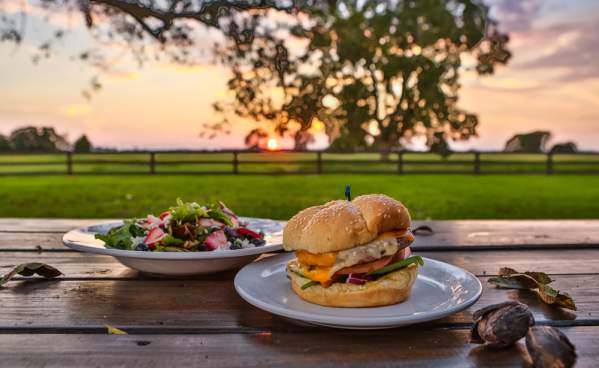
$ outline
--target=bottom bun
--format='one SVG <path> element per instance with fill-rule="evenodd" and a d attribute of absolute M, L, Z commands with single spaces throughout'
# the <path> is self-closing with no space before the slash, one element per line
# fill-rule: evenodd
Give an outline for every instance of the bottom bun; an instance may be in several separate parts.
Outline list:
<path fill-rule="evenodd" d="M 302 290 L 300 287 L 310 281 L 310 280 L 300 276 L 293 272 L 286 270 L 290 279 L 292 288 L 301 298 L 309 302 L 325 306 L 336 307 L 369 307 L 389 305 L 399 303 L 407 299 L 410 295 L 412 287 L 417 277 L 418 266 L 412 263 L 411 265 L 385 275 L 374 281 L 370 281 L 363 285 L 359 285 L 344 283 L 335 283 L 326 289 L 320 285 L 315 285 Z"/>

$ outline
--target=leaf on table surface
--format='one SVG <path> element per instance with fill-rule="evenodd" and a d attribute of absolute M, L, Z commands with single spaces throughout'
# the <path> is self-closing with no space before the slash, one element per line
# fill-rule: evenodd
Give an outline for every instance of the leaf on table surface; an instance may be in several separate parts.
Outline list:
<path fill-rule="evenodd" d="M 499 276 L 491 278 L 487 281 L 494 284 L 499 288 L 518 289 L 522 289 L 526 290 L 537 289 L 537 293 L 540 299 L 545 303 L 551 305 L 556 305 L 567 309 L 576 310 L 576 306 L 574 301 L 571 296 L 567 293 L 556 290 L 549 285 L 553 280 L 545 272 L 525 272 L 521 273 L 511 268 L 505 267 L 499 269 Z"/>
<path fill-rule="evenodd" d="M 499 274 L 501 276 L 509 276 L 515 274 L 524 274 L 529 276 L 539 283 L 544 284 L 549 284 L 554 280 L 549 277 L 546 273 L 542 272 L 519 272 L 511 268 L 505 267 L 501 268 L 500 267 Z"/>
<path fill-rule="evenodd" d="M 24 276 L 31 276 L 37 274 L 45 278 L 53 278 L 62 275 L 62 272 L 50 265 L 43 263 L 32 262 L 34 263 L 28 263 L 20 264 L 15 267 L 9 272 L 3 276 L 0 280 L 0 286 L 4 285 L 8 281 L 18 274 Z"/>
<path fill-rule="evenodd" d="M 127 335 L 128 333 L 122 330 L 115 327 L 109 325 L 105 325 L 105 326 L 107 329 L 107 333 L 110 335 Z"/>
<path fill-rule="evenodd" d="M 572 298 L 568 293 L 558 291 L 554 289 L 548 285 L 540 285 L 538 289 L 538 295 L 545 303 L 550 304 L 555 304 L 564 308 L 572 310 L 577 310 L 575 303 Z"/>
<path fill-rule="evenodd" d="M 539 284 L 536 280 L 529 276 L 525 274 L 513 274 L 508 276 L 502 276 L 491 278 L 487 281 L 494 284 L 498 287 L 502 288 L 515 289 L 525 289 L 525 290 L 537 288 Z"/>

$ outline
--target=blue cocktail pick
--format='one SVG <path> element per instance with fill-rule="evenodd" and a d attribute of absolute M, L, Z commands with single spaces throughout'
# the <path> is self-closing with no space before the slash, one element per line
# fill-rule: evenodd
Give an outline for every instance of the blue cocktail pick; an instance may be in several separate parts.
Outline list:
<path fill-rule="evenodd" d="M 346 185 L 345 190 L 345 196 L 348 201 L 351 201 L 351 187 L 350 185 Z"/>

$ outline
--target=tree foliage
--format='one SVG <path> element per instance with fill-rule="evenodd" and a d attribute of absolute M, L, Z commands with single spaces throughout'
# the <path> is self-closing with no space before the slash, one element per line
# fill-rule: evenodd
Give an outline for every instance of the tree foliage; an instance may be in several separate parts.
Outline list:
<path fill-rule="evenodd" d="M 253 35 L 251 42 L 230 42 L 220 50 L 221 60 L 232 68 L 233 75 L 227 85 L 234 95 L 234 100 L 219 104 L 219 111 L 272 124 L 276 133 L 294 135 L 297 148 L 302 148 L 311 126 L 318 120 L 325 125 L 327 134 L 333 139 L 341 139 L 343 143 L 333 142 L 333 146 L 352 147 L 356 149 L 376 148 L 385 154 L 400 147 L 401 142 L 419 135 L 427 137 L 428 146 L 447 152 L 447 139 L 466 139 L 476 134 L 478 120 L 475 114 L 458 107 L 459 77 L 465 57 L 475 60 L 474 67 L 479 74 L 491 74 L 497 64 L 506 63 L 510 56 L 505 47 L 509 37 L 498 31 L 496 22 L 487 18 L 487 8 L 475 1 L 445 1 L 441 0 L 413 1 L 336 0 L 301 9 L 301 14 L 275 22 L 253 16 L 241 24 L 245 32 Z"/>
<path fill-rule="evenodd" d="M 31 126 L 17 129 L 11 133 L 9 139 L 12 150 L 19 152 L 56 152 L 68 149 L 68 145 L 65 136 L 58 134 L 53 127 L 35 127 Z"/>
<path fill-rule="evenodd" d="M 96 40 L 95 45 L 86 45 L 71 56 L 89 65 L 98 72 L 90 80 L 89 85 L 83 92 L 84 97 L 89 98 L 102 87 L 101 78 L 102 73 L 111 69 L 116 60 L 120 60 L 127 56 L 140 65 L 152 60 L 165 60 L 173 63 L 189 65 L 206 62 L 211 56 L 206 54 L 204 46 L 207 42 L 204 31 L 199 38 L 197 30 L 214 30 L 218 33 L 239 42 L 247 41 L 252 36 L 239 29 L 232 20 L 243 13 L 252 12 L 263 15 L 270 9 L 289 13 L 298 1 L 276 0 L 165 0 L 161 1 L 149 0 L 44 0 L 30 5 L 23 3 L 22 13 L 5 12 L 0 1 L 0 42 L 22 43 L 26 33 L 28 9 L 34 8 L 46 12 L 41 16 L 56 30 L 43 35 L 37 48 L 32 55 L 32 62 L 37 63 L 52 56 L 56 51 L 58 42 L 68 36 L 71 31 L 70 23 L 61 27 L 60 22 L 52 22 L 52 18 L 67 15 L 82 18 L 91 38 Z M 211 39 L 207 43 L 211 43 L 215 40 Z"/>

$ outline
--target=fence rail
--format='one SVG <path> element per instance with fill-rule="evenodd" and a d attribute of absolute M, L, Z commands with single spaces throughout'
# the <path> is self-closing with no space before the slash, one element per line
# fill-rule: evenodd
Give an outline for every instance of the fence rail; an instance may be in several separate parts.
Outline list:
<path fill-rule="evenodd" d="M 242 175 L 253 174 L 276 175 L 344 173 L 393 174 L 471 174 L 476 175 L 497 174 L 599 174 L 599 152 L 558 153 L 539 153 L 531 154 L 484 151 L 457 152 L 446 158 L 427 152 L 402 151 L 392 153 L 388 159 L 382 160 L 377 152 L 341 153 L 322 151 L 289 151 L 267 152 L 243 151 L 129 151 L 125 152 L 68 153 L 0 153 L 0 175 L 94 175 L 115 174 L 119 175 L 136 174 L 161 175 L 168 174 L 225 174 Z"/>

